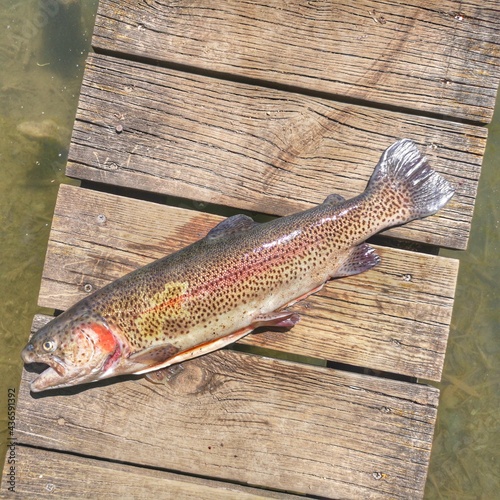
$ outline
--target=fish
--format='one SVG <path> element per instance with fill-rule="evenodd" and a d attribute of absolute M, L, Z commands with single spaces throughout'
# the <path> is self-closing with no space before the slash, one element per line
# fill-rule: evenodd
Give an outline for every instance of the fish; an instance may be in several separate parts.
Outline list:
<path fill-rule="evenodd" d="M 205 237 L 182 249 L 136 270 L 101 288 L 66 310 L 35 333 L 21 353 L 24 364 L 39 363 L 48 366 L 30 383 L 30 391 L 37 392 L 93 382 L 122 375 L 147 375 L 152 381 L 163 379 L 169 367 L 216 350 L 236 341 L 262 326 L 290 329 L 300 320 L 299 314 L 288 309 L 295 303 L 320 290 L 328 280 L 357 274 L 371 269 L 380 262 L 380 257 L 366 239 L 385 229 L 434 214 L 452 199 L 454 188 L 444 177 L 433 170 L 412 139 L 400 139 L 384 151 L 363 193 L 348 200 L 337 194 L 330 194 L 323 203 L 307 210 L 262 223 L 242 214 L 227 218 L 210 230 Z"/>

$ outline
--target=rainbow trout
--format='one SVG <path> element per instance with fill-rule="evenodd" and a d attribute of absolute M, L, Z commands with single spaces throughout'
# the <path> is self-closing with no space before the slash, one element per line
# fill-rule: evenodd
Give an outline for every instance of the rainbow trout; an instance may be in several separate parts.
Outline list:
<path fill-rule="evenodd" d="M 437 213 L 453 196 L 454 190 L 446 180 L 431 169 L 412 141 L 403 139 L 390 146 L 383 154 L 363 194 L 348 200 L 332 194 L 320 205 L 308 210 L 265 223 L 257 223 L 245 215 L 236 215 L 225 220 L 211 230 L 204 238 L 181 250 L 128 274 L 80 301 L 38 331 L 22 351 L 24 363 L 42 363 L 49 366 L 30 385 L 34 392 L 86 383 L 124 374 L 150 374 L 186 360 L 218 349 L 241 338 L 259 326 L 292 327 L 300 318 L 286 308 L 319 290 L 328 279 L 361 273 L 378 264 L 380 259 L 373 248 L 364 242 L 369 237 L 386 228 Z"/>

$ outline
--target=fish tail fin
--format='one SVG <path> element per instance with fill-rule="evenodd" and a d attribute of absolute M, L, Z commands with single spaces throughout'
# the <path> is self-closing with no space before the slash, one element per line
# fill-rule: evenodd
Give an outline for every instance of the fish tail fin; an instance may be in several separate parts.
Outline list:
<path fill-rule="evenodd" d="M 367 186 L 367 194 L 377 193 L 382 196 L 385 209 L 388 213 L 390 225 L 402 224 L 412 220 L 425 217 L 434 214 L 444 206 L 450 200 L 454 193 L 454 189 L 449 182 L 436 172 L 430 168 L 425 157 L 418 150 L 414 142 L 408 139 L 401 139 L 390 146 L 383 154 Z"/>

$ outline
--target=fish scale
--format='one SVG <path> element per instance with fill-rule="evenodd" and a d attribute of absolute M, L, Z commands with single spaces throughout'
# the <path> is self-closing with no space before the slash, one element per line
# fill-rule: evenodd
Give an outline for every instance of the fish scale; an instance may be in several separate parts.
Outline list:
<path fill-rule="evenodd" d="M 363 242 L 370 236 L 388 227 L 433 214 L 448 202 L 454 191 L 447 181 L 431 169 L 412 141 L 403 138 L 384 151 L 364 193 L 347 201 L 338 195 L 331 195 L 320 205 L 305 211 L 261 224 L 244 215 L 231 216 L 211 230 L 206 237 L 179 251 L 135 271 L 102 288 L 70 308 L 36 333 L 21 354 L 25 362 L 45 363 L 49 367 L 30 384 L 33 391 L 64 387 L 124 374 L 142 374 L 155 372 L 155 380 L 161 379 L 161 372 L 172 365 L 215 350 L 241 338 L 260 326 L 291 327 L 299 320 L 298 315 L 285 308 L 319 290 L 327 280 L 366 271 L 379 263 L 380 259 L 373 248 Z"/>

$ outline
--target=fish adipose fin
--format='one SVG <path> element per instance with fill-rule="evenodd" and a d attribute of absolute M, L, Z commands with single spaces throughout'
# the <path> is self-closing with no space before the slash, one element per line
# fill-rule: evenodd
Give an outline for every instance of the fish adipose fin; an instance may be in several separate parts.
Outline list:
<path fill-rule="evenodd" d="M 393 207 L 399 209 L 400 216 L 391 221 L 395 224 L 408 222 L 412 220 L 425 217 L 434 214 L 446 204 L 454 194 L 454 189 L 447 180 L 430 168 L 425 157 L 418 150 L 414 142 L 408 139 L 401 139 L 389 147 L 383 154 L 367 186 L 367 192 L 371 194 L 377 191 L 382 193 L 384 206 L 389 210 Z"/>

